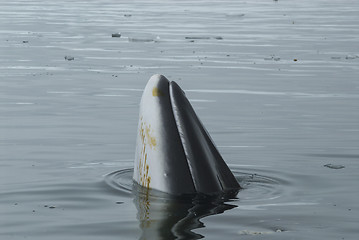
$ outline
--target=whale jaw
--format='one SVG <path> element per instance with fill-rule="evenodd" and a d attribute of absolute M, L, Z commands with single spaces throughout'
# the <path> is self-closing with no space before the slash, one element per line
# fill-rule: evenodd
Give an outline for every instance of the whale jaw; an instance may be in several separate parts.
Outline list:
<path fill-rule="evenodd" d="M 140 185 L 148 189 L 153 189 L 168 193 L 172 195 L 194 194 L 199 193 L 208 195 L 230 192 L 237 192 L 240 188 L 239 184 L 219 153 L 209 135 L 194 111 L 192 107 L 181 88 L 174 82 L 169 82 L 163 75 L 154 75 L 150 79 L 145 88 L 141 101 L 139 119 L 135 162 L 133 179 Z"/>

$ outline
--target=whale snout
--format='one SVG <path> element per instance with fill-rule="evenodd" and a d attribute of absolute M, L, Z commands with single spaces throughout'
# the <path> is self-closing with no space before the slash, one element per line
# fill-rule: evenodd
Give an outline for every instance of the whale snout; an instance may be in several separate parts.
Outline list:
<path fill-rule="evenodd" d="M 158 74 L 151 77 L 146 86 L 141 99 L 134 171 L 133 180 L 143 187 L 150 189 L 154 189 L 174 195 L 191 194 L 199 193 L 206 194 L 212 194 L 238 191 L 240 187 L 237 181 L 219 153 L 216 147 L 207 131 L 204 127 L 184 93 L 177 83 L 168 81 L 166 77 Z"/>

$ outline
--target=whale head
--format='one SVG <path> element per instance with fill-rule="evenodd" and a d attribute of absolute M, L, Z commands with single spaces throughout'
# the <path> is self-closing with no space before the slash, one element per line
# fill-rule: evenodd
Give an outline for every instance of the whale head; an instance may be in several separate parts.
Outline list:
<path fill-rule="evenodd" d="M 141 99 L 139 115 L 138 131 L 133 180 L 138 184 L 147 189 L 153 189 L 173 195 L 198 194 L 202 194 L 211 195 L 225 193 L 237 193 L 240 187 L 236 179 L 224 161 L 214 144 L 206 129 L 205 129 L 185 95 L 184 91 L 173 81 L 168 81 L 163 75 L 155 75 L 151 77 L 146 86 Z"/>

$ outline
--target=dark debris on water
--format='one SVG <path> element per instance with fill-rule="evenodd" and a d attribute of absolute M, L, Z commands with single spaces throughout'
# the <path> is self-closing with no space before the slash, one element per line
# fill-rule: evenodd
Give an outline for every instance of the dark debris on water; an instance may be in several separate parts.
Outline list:
<path fill-rule="evenodd" d="M 55 207 L 57 206 L 50 205 L 44 205 L 44 207 L 51 209 L 57 208 Z"/>
<path fill-rule="evenodd" d="M 64 56 L 65 60 L 69 61 L 73 61 L 75 58 L 72 56 L 65 56 L 65 58 Z"/>
<path fill-rule="evenodd" d="M 112 36 L 113 38 L 116 37 L 118 38 L 121 37 L 121 33 L 113 33 Z"/>
<path fill-rule="evenodd" d="M 346 167 L 343 165 L 328 164 L 327 164 L 326 164 L 322 166 L 333 169 L 341 169 Z"/>

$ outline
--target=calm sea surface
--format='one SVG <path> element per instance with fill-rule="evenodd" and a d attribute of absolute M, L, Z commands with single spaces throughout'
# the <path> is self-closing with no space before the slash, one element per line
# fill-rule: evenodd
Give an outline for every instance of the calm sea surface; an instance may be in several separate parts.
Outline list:
<path fill-rule="evenodd" d="M 280 0 L 136 1 L 100 1 L 58 0 L 8 1 L 0 0 L 0 239 L 201 239 L 359 239 L 359 1 L 355 0 Z M 157 72 L 176 82 L 183 88 L 226 161 L 244 188 L 235 199 L 228 201 L 215 200 L 210 202 L 171 200 L 158 196 L 147 199 L 132 189 L 132 174 L 140 97 L 147 80 Z"/>

